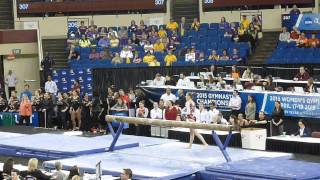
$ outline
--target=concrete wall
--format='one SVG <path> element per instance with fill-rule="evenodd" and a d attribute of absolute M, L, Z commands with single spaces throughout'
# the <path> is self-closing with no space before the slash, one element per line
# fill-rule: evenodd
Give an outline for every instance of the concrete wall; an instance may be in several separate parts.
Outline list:
<path fill-rule="evenodd" d="M 67 32 L 67 24 L 69 17 L 70 19 L 79 18 L 84 19 L 88 19 L 88 23 L 92 18 L 97 26 L 126 26 L 130 25 L 130 21 L 135 20 L 138 24 L 140 20 L 144 20 L 147 25 L 150 18 L 163 18 L 164 23 L 168 22 L 170 18 L 170 0 L 167 0 L 167 13 L 143 14 L 132 14 L 110 15 L 105 15 L 83 16 L 67 16 L 57 17 L 23 18 L 18 18 L 15 12 L 15 29 L 23 29 L 23 22 L 25 21 L 38 22 L 40 30 L 41 37 L 46 37 L 44 38 L 51 37 L 66 36 Z"/>
<path fill-rule="evenodd" d="M 36 55 L 21 55 L 17 56 L 15 60 L 8 61 L 5 57 L 4 62 L 4 74 L 6 75 L 8 72 L 8 70 L 12 70 L 16 75 L 18 79 L 18 83 L 16 87 L 19 97 L 22 90 L 23 92 L 24 84 L 27 83 L 30 85 L 30 89 L 31 89 L 33 93 L 35 89 L 39 89 L 40 87 L 39 65 L 38 60 L 38 55 L 34 54 Z M 25 82 L 25 80 L 35 80 L 35 82 Z M 7 88 L 6 86 L 6 92 L 8 96 Z"/>
<path fill-rule="evenodd" d="M 38 54 L 38 44 L 36 43 L 13 43 L 11 44 L 0 44 L 0 55 L 6 55 L 11 54 L 13 49 L 21 49 L 21 54 Z"/>

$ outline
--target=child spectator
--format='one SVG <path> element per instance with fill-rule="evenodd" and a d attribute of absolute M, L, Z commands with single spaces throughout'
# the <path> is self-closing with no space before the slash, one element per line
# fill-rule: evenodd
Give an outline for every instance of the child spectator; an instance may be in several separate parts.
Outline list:
<path fill-rule="evenodd" d="M 173 63 L 177 61 L 177 60 L 176 56 L 171 52 L 173 51 L 169 51 L 167 55 L 165 56 L 164 60 L 166 64 L 166 66 L 171 66 L 172 64 Z"/>
<path fill-rule="evenodd" d="M 223 49 L 222 54 L 220 57 L 220 60 L 230 60 L 230 57 L 229 57 L 226 49 Z"/>

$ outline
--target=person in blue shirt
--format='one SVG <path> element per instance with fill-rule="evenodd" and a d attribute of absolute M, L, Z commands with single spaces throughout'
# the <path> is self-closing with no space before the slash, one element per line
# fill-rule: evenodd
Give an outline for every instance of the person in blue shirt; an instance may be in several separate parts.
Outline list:
<path fill-rule="evenodd" d="M 32 92 L 29 90 L 30 86 L 29 84 L 25 84 L 24 86 L 24 90 L 25 91 L 21 92 L 20 96 L 20 100 L 24 97 L 22 96 L 27 96 L 29 99 L 30 101 L 32 97 Z"/>

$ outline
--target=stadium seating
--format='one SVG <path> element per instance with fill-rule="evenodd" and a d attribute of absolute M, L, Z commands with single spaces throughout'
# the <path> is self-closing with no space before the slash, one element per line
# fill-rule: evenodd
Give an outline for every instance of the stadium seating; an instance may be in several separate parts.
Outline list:
<path fill-rule="evenodd" d="M 229 37 L 224 37 L 225 31 L 220 29 L 218 23 L 201 23 L 199 31 L 191 30 L 186 31 L 185 35 L 180 40 L 181 44 L 177 48 L 175 52 L 176 56 L 178 57 L 179 50 L 184 47 L 192 48 L 193 47 L 196 49 L 196 53 L 204 52 L 206 58 L 205 62 L 201 62 L 201 64 L 225 64 L 229 65 L 239 63 L 236 61 L 231 60 L 226 62 L 216 61 L 206 61 L 212 50 L 216 50 L 218 54 L 222 55 L 222 50 L 226 49 L 228 53 L 230 56 L 233 48 L 238 48 L 240 56 L 245 63 L 250 53 L 250 48 L 248 43 L 236 43 L 231 41 L 233 40 Z M 144 63 L 138 64 L 128 64 L 124 63 L 116 65 L 109 63 L 112 61 L 106 59 L 98 61 L 93 61 L 89 60 L 90 48 L 77 48 L 76 51 L 78 51 L 81 57 L 79 61 L 71 60 L 69 66 L 74 69 L 81 68 L 110 68 L 137 67 L 143 67 L 148 65 Z M 155 53 L 156 59 L 162 64 L 160 65 L 165 65 L 164 60 L 166 53 Z M 177 62 L 172 65 L 183 66 L 194 65 L 194 63 L 185 63 L 183 59 L 180 58 Z M 138 46 L 136 50 L 142 58 L 145 54 L 143 48 Z M 121 51 L 121 48 L 112 48 L 109 50 L 113 53 Z M 102 48 L 97 47 L 97 52 L 102 51 Z M 158 28 L 166 26 L 161 24 L 159 27 L 152 25 Z M 77 31 L 73 27 L 72 32 Z M 169 38 L 172 33 L 168 33 Z M 239 25 L 239 22 L 234 24 Z M 113 27 L 115 29 L 119 28 Z M 99 30 L 102 28 L 98 28 Z"/>

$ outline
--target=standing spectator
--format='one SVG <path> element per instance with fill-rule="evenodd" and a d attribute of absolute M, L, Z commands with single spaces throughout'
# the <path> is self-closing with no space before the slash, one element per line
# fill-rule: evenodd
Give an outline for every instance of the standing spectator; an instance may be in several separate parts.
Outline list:
<path fill-rule="evenodd" d="M 290 40 L 293 41 L 297 41 L 299 39 L 300 33 L 300 32 L 296 26 L 294 26 L 292 31 L 290 33 Z"/>
<path fill-rule="evenodd" d="M 149 113 L 148 107 L 147 109 L 145 106 L 144 101 L 140 101 L 139 103 L 139 107 L 136 110 L 136 117 L 141 118 L 147 118 Z M 136 135 L 139 136 L 147 135 L 148 130 L 150 126 L 144 125 L 136 125 Z"/>
<path fill-rule="evenodd" d="M 176 86 L 181 87 L 188 87 L 190 84 L 190 79 L 189 79 L 182 73 L 178 76 L 180 77 L 178 81 Z"/>
<path fill-rule="evenodd" d="M 62 163 L 60 161 L 56 161 L 55 164 L 55 170 L 56 170 L 52 175 L 52 177 L 56 178 L 54 179 L 57 180 L 64 180 L 66 178 L 66 174 L 63 172 L 62 171 Z"/>
<path fill-rule="evenodd" d="M 198 31 L 200 28 L 200 23 L 198 19 L 199 18 L 194 18 L 190 28 L 192 30 Z"/>
<path fill-rule="evenodd" d="M 295 81 L 307 81 L 310 77 L 309 73 L 307 72 L 304 66 L 302 66 L 299 68 L 299 72 L 294 78 Z"/>
<path fill-rule="evenodd" d="M 52 77 L 49 75 L 47 78 L 47 82 L 45 84 L 45 92 L 50 94 L 51 97 L 53 101 L 55 101 L 55 97 L 57 93 L 57 89 L 58 91 L 56 83 L 53 80 L 52 82 Z"/>
<path fill-rule="evenodd" d="M 281 105 L 280 101 L 276 101 L 275 104 L 275 106 L 272 112 L 272 132 L 271 136 L 283 135 L 283 125 L 284 111 Z"/>
<path fill-rule="evenodd" d="M 30 124 L 30 117 L 32 114 L 32 106 L 31 102 L 28 97 L 29 96 L 23 96 L 23 97 L 20 104 L 19 113 L 20 116 L 19 125 L 23 125 L 24 120 L 26 122 L 26 126 L 29 126 Z"/>
<path fill-rule="evenodd" d="M 219 29 L 222 29 L 227 31 L 227 29 L 228 31 L 230 27 L 228 22 L 227 22 L 225 17 L 221 17 L 221 19 L 219 25 Z"/>
<path fill-rule="evenodd" d="M 92 103 L 89 99 L 89 97 L 87 93 L 86 92 L 82 99 L 81 106 L 81 125 L 80 129 L 81 131 L 85 131 L 89 132 L 91 128 L 91 120 L 92 122 L 91 109 Z"/>
<path fill-rule="evenodd" d="M 213 123 L 214 121 L 214 120 L 218 119 L 218 116 L 220 112 L 219 111 L 218 109 L 217 111 L 217 106 L 215 102 L 216 101 L 212 101 L 210 105 L 210 109 L 208 113 L 209 117 L 209 122 L 207 123 Z"/>
<path fill-rule="evenodd" d="M 11 96 L 11 92 L 16 90 L 16 85 L 18 82 L 18 80 L 16 76 L 12 71 L 13 70 L 9 70 L 8 73 L 5 78 L 5 84 L 7 85 L 8 89 L 9 99 Z"/>
<path fill-rule="evenodd" d="M 118 30 L 118 34 L 120 41 L 120 45 L 121 47 L 127 44 L 129 36 L 128 37 L 128 32 L 123 25 L 122 27 L 121 25 L 119 32 Z"/>
<path fill-rule="evenodd" d="M 87 29 L 87 25 L 86 27 L 84 21 L 81 21 L 80 24 L 79 28 L 78 28 L 80 36 L 81 35 L 82 35 L 86 34 L 88 27 Z"/>
<path fill-rule="evenodd" d="M 154 102 L 153 104 L 153 108 L 150 112 L 150 118 L 153 119 L 163 119 L 163 113 L 162 109 L 160 109 L 157 102 Z"/>
<path fill-rule="evenodd" d="M 186 31 L 187 31 L 187 26 L 185 17 L 181 17 L 181 22 L 179 24 L 179 29 L 178 29 L 180 37 L 184 36 Z"/>
<path fill-rule="evenodd" d="M 177 30 L 179 26 L 177 22 L 176 22 L 171 18 L 169 23 L 166 25 L 166 29 L 170 30 L 171 31 L 176 31 Z"/>
<path fill-rule="evenodd" d="M 31 176 L 35 178 L 41 180 L 39 179 L 44 180 L 50 180 L 51 178 L 51 176 L 48 176 L 41 172 L 42 171 L 38 169 L 38 159 L 34 158 L 31 158 L 28 163 L 28 170 L 26 171 L 21 171 L 20 175 L 25 178 L 30 175 Z"/>
<path fill-rule="evenodd" d="M 20 96 L 20 100 L 22 100 L 23 96 L 27 96 L 29 99 L 30 101 L 32 98 L 32 92 L 28 89 L 30 88 L 29 84 L 25 84 L 24 86 L 24 90 L 25 91 L 21 92 Z"/>
<path fill-rule="evenodd" d="M 121 175 L 120 180 L 131 180 L 132 178 L 132 170 L 130 169 L 123 169 L 123 173 L 121 173 Z"/>
<path fill-rule="evenodd" d="M 134 20 L 131 20 L 131 24 L 128 29 L 130 33 L 134 33 L 138 30 L 138 26 L 136 24 Z"/>
<path fill-rule="evenodd" d="M 70 100 L 70 112 L 72 127 L 73 130 L 79 130 L 79 129 L 81 126 L 81 103 L 80 98 L 77 92 L 76 91 L 72 91 L 72 94 Z"/>
<path fill-rule="evenodd" d="M 68 97 L 67 93 L 62 93 L 64 94 L 59 93 L 57 102 L 58 112 L 58 117 L 59 125 L 62 127 L 60 128 L 66 130 L 68 129 L 67 124 L 67 111 L 69 108 Z"/>
<path fill-rule="evenodd" d="M 289 42 L 290 40 L 290 33 L 288 32 L 286 27 L 284 27 L 283 26 L 282 31 L 279 36 L 279 41 L 284 42 Z"/>
<path fill-rule="evenodd" d="M 53 59 L 50 55 L 49 52 L 45 52 L 45 55 L 42 61 L 41 62 L 41 68 L 43 68 L 44 73 L 44 77 L 46 77 L 50 75 L 52 75 L 52 69 L 54 65 L 55 64 Z"/>
<path fill-rule="evenodd" d="M 173 63 L 177 61 L 177 60 L 176 56 L 172 53 L 172 50 L 170 50 L 168 54 L 165 56 L 164 60 L 166 64 L 166 66 L 172 66 Z"/>
<path fill-rule="evenodd" d="M 178 95 L 176 99 L 177 99 L 176 102 L 176 103 L 180 108 L 184 108 L 186 100 L 185 101 L 185 96 L 183 90 L 184 89 L 179 89 L 178 91 Z"/>
<path fill-rule="evenodd" d="M 172 101 L 170 99 L 168 102 L 167 100 L 167 105 L 164 111 L 164 120 L 173 120 L 173 121 L 177 120 L 178 115 L 178 111 L 176 107 L 174 106 Z"/>
<path fill-rule="evenodd" d="M 171 93 L 171 89 L 169 88 L 167 88 L 166 91 L 160 98 L 161 99 L 164 101 L 165 106 L 167 106 L 168 101 L 172 101 L 174 103 L 176 101 L 176 97 L 175 95 Z"/>
<path fill-rule="evenodd" d="M 236 116 L 240 113 L 241 106 L 242 102 L 240 95 L 239 97 L 239 92 L 236 90 L 233 91 L 233 95 L 230 99 L 229 102 L 229 106 L 231 109 L 231 113 Z"/>
<path fill-rule="evenodd" d="M 250 22 L 247 18 L 247 16 L 245 15 L 242 16 L 241 24 L 246 31 L 249 27 L 250 23 Z"/>
<path fill-rule="evenodd" d="M 297 6 L 297 5 L 294 4 L 291 11 L 290 12 L 291 17 L 293 15 L 299 15 L 301 13 Z"/>
<path fill-rule="evenodd" d="M 44 114 L 40 116 L 42 117 L 40 124 L 44 127 L 48 128 L 52 128 L 52 119 L 54 112 L 54 106 L 53 102 L 49 93 L 46 93 L 45 92 L 43 101 L 41 103 L 41 112 Z"/>
<path fill-rule="evenodd" d="M 254 100 L 253 96 L 249 95 L 248 97 L 248 101 L 245 107 L 245 115 L 247 120 L 255 120 L 256 106 L 256 104 Z"/>
<path fill-rule="evenodd" d="M 8 106 L 8 102 L 7 101 L 3 96 L 4 95 L 0 94 L 0 112 L 4 112 L 7 111 Z"/>
<path fill-rule="evenodd" d="M 17 92 L 15 91 L 11 91 L 11 97 L 9 98 L 8 107 L 8 111 L 11 112 L 18 112 L 19 110 L 19 104 L 20 106 L 19 99 L 17 97 L 16 93 L 17 95 Z"/>
<path fill-rule="evenodd" d="M 203 102 L 200 102 L 199 105 L 199 119 L 200 117 L 199 122 L 202 123 L 209 123 L 207 124 L 211 123 L 210 117 L 208 112 L 206 108 L 204 106 Z"/>

